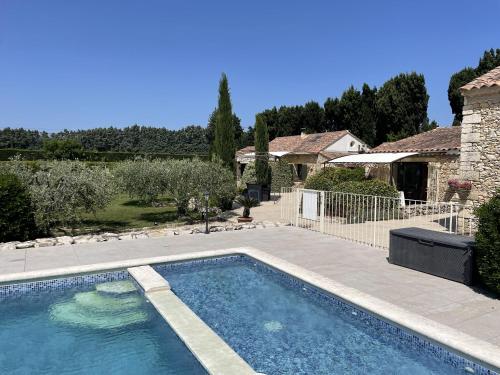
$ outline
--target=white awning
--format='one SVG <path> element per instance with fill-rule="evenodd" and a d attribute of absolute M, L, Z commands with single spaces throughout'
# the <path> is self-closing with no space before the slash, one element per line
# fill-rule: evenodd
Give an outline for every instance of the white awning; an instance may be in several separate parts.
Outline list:
<path fill-rule="evenodd" d="M 281 157 L 285 155 L 290 153 L 291 152 L 283 151 L 280 151 L 276 152 L 270 152 L 268 153 L 272 156 L 278 157 Z M 250 153 L 244 154 L 244 156 L 250 156 L 254 157 L 255 156 L 255 152 Z"/>
<path fill-rule="evenodd" d="M 400 153 L 371 153 L 357 154 L 345 156 L 329 161 L 329 163 L 339 164 L 360 163 L 364 164 L 381 163 L 391 163 L 398 160 L 411 156 L 419 154 L 416 152 L 402 152 Z"/>

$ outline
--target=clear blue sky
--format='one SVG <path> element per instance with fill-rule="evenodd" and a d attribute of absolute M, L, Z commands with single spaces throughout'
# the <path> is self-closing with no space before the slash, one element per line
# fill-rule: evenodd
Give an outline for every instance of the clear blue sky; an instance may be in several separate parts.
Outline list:
<path fill-rule="evenodd" d="M 0 0 L 0 126 L 23 127 L 55 131 L 65 128 L 69 129 L 138 124 L 177 128 L 190 124 L 204 125 L 217 100 L 217 87 L 221 71 L 228 74 L 235 112 L 245 126 L 253 124 L 255 113 L 272 106 L 302 104 L 311 99 L 323 103 L 328 96 L 338 96 L 351 84 L 361 88 L 363 82 L 378 86 L 392 76 L 402 72 L 416 71 L 424 74 L 430 96 L 429 117 L 444 125 L 450 124 L 452 118 L 447 98 L 448 81 L 451 74 L 467 65 L 475 65 L 485 49 L 500 47 L 500 0 L 467 1 L 463 0 L 375 1 L 261 1 L 73 0 Z"/>

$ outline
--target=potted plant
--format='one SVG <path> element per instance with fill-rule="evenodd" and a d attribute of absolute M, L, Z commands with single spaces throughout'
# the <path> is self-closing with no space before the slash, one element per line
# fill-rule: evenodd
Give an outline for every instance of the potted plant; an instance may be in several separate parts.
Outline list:
<path fill-rule="evenodd" d="M 255 199 L 251 197 L 245 196 L 241 196 L 236 199 L 236 200 L 242 207 L 243 205 L 243 215 L 239 217 L 238 218 L 238 222 L 250 222 L 254 219 L 250 216 L 250 209 L 254 207 L 257 207 L 259 204 L 258 200 Z"/>

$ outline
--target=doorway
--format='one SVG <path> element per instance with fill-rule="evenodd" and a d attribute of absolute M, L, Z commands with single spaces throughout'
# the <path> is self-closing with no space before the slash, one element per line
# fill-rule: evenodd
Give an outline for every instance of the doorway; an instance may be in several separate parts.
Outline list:
<path fill-rule="evenodd" d="M 427 200 L 427 190 L 428 168 L 428 164 L 420 162 L 409 162 L 405 163 L 399 163 L 397 171 L 397 189 L 404 192 L 405 199 L 418 200 Z"/>

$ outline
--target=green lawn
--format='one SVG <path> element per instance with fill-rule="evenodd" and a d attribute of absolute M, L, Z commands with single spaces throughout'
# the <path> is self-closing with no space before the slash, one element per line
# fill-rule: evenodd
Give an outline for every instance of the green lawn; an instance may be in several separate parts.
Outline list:
<path fill-rule="evenodd" d="M 96 215 L 92 214 L 88 214 L 84 216 L 84 220 L 76 229 L 82 233 L 105 231 L 121 231 L 132 228 L 152 227 L 156 224 L 160 225 L 168 223 L 179 222 L 179 220 L 174 203 L 167 198 L 160 199 L 163 207 L 154 207 L 130 198 L 126 195 L 119 195 L 106 209 L 98 211 Z"/>

